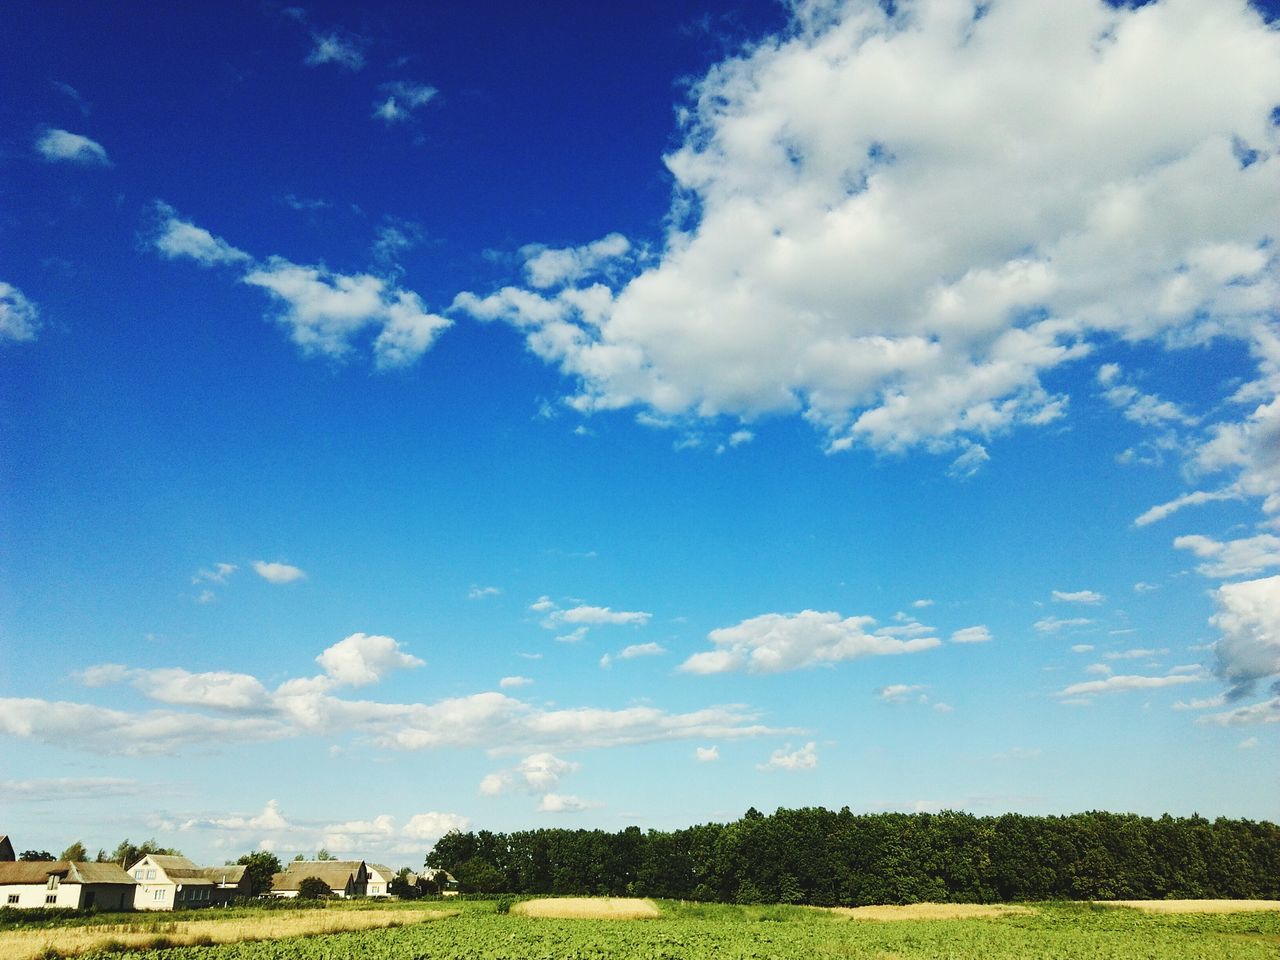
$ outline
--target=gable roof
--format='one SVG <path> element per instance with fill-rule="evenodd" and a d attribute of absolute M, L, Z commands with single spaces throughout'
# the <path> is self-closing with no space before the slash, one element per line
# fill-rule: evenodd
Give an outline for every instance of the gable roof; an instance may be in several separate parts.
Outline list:
<path fill-rule="evenodd" d="M 367 863 L 367 867 L 370 872 L 376 871 L 384 880 L 389 881 L 395 878 L 396 873 L 384 864 Z"/>
<path fill-rule="evenodd" d="M 40 885 L 47 884 L 49 875 L 56 874 L 66 883 L 113 883 L 135 885 L 136 881 L 115 863 L 52 861 L 0 862 L 0 884 L 13 885 L 29 884 Z"/>
<path fill-rule="evenodd" d="M 247 866 L 242 864 L 199 868 L 201 874 L 210 881 L 221 884 L 238 884 L 243 880 Z"/>
<path fill-rule="evenodd" d="M 364 861 L 291 861 L 286 871 L 273 877 L 272 890 L 297 890 L 304 878 L 315 877 L 321 880 L 332 890 L 345 890 L 348 882 L 355 880 L 364 866 Z"/>
<path fill-rule="evenodd" d="M 7 835 L 0 835 L 0 862 L 16 862 L 16 856 L 11 841 Z"/>

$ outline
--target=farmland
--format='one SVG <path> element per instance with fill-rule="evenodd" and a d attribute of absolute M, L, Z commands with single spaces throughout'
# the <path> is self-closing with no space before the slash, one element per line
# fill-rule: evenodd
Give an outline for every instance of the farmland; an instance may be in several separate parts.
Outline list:
<path fill-rule="evenodd" d="M 1122 960 L 1274 958 L 1280 945 L 1280 912 L 1275 909 L 1230 913 L 1154 913 L 1129 907 L 1081 903 L 1033 904 L 996 916 L 946 914 L 922 905 L 888 908 L 875 919 L 798 906 L 755 906 L 658 902 L 659 916 L 649 920 L 548 918 L 497 913 L 493 901 L 459 902 L 456 914 L 427 923 L 413 922 L 428 910 L 405 906 L 402 926 L 278 940 L 177 947 L 138 953 L 96 952 L 85 957 L 160 960 L 313 960 L 354 957 L 400 960 L 467 957 L 488 960 L 597 960 L 730 958 L 734 960 L 857 958 L 896 960 L 1066 958 Z M 601 908 L 617 916 L 617 906 Z"/>

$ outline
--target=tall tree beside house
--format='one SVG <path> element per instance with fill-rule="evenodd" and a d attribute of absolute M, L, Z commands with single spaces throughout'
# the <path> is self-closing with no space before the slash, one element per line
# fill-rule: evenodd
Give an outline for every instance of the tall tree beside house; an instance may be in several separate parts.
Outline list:
<path fill-rule="evenodd" d="M 82 842 L 76 841 L 66 848 L 57 859 L 72 862 L 84 862 L 88 860 L 88 853 Z"/>
<path fill-rule="evenodd" d="M 235 862 L 246 867 L 245 873 L 249 878 L 249 896 L 258 896 L 269 891 L 271 887 L 273 875 L 283 869 L 281 862 L 275 855 L 267 851 L 260 850 L 242 856 Z"/>
<path fill-rule="evenodd" d="M 324 880 L 316 877 L 306 877 L 299 883 L 298 898 L 310 900 L 327 898 L 331 892 L 330 888 Z"/>
<path fill-rule="evenodd" d="M 19 854 L 18 861 L 25 862 L 37 862 L 52 861 L 55 859 L 51 853 L 47 851 L 27 850 Z"/>
<path fill-rule="evenodd" d="M 126 837 L 115 849 L 110 857 L 110 862 L 118 863 L 126 869 L 143 857 L 149 855 L 161 855 L 182 856 L 181 852 L 176 849 L 162 847 L 153 839 L 149 839 L 138 845 L 134 845 Z"/>

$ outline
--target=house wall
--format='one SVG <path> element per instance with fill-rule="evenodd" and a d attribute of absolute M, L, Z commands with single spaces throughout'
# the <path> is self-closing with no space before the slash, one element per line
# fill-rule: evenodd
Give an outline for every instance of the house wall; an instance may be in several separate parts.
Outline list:
<path fill-rule="evenodd" d="M 80 909 L 82 893 L 80 883 L 59 883 L 56 889 L 49 889 L 45 883 L 38 884 L 20 884 L 0 885 L 0 907 L 6 906 L 20 909 L 49 908 Z"/>
<path fill-rule="evenodd" d="M 133 909 L 135 890 L 134 886 L 117 883 L 93 883 L 81 885 L 80 908 L 86 909 L 91 907 L 101 911 L 120 911 Z"/>

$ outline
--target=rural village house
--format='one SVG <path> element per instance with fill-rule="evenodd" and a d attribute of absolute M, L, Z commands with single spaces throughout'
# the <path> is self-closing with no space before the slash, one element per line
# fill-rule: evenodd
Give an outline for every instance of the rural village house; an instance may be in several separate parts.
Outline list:
<path fill-rule="evenodd" d="M 385 865 L 373 863 L 367 863 L 368 878 L 366 890 L 366 897 L 383 897 L 390 896 L 390 885 L 397 874 Z"/>
<path fill-rule="evenodd" d="M 421 875 L 411 875 L 410 883 L 416 885 L 418 881 L 418 876 L 427 881 L 436 885 L 441 896 L 458 896 L 460 891 L 458 881 L 447 870 L 425 867 Z"/>
<path fill-rule="evenodd" d="M 140 910 L 162 910 L 191 909 L 223 904 L 236 897 L 247 896 L 249 879 L 244 866 L 199 867 L 187 857 L 151 854 L 134 864 L 129 871 L 134 881 L 138 884 L 133 906 Z"/>
<path fill-rule="evenodd" d="M 132 909 L 137 884 L 118 864 L 107 863 L 56 861 L 36 861 L 22 862 L 0 861 L 0 906 L 23 909 L 40 908 L 95 909 L 115 911 Z"/>
<path fill-rule="evenodd" d="M 318 878 L 329 887 L 331 895 L 342 899 L 368 896 L 369 871 L 365 861 L 318 860 L 314 861 L 291 861 L 284 871 L 273 876 L 270 895 L 274 897 L 290 898 L 299 896 L 299 887 L 303 880 L 312 877 Z"/>

